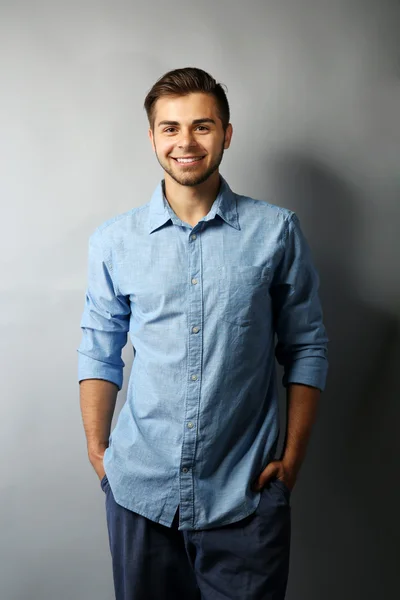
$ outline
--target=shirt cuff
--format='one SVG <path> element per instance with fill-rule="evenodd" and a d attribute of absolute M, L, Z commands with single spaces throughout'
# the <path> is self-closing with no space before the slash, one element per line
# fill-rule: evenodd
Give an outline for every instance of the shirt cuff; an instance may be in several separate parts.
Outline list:
<path fill-rule="evenodd" d="M 78 349 L 78 378 L 79 382 L 85 379 L 92 379 L 92 378 L 110 381 L 118 386 L 118 391 L 121 390 L 123 382 L 123 367 L 118 366 L 98 360 L 83 354 Z"/>
<path fill-rule="evenodd" d="M 291 383 L 296 383 L 303 384 L 318 388 L 322 391 L 325 391 L 328 369 L 328 361 L 324 358 L 312 357 L 307 357 L 296 361 L 295 361 L 288 367 L 283 376 L 282 381 L 283 386 L 286 387 Z"/>

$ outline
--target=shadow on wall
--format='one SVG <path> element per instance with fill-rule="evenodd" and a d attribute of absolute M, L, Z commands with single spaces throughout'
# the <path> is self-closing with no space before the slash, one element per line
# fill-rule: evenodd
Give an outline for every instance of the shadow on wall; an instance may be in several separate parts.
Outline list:
<path fill-rule="evenodd" d="M 328 336 L 330 369 L 326 389 L 322 395 L 319 412 L 305 461 L 292 497 L 293 528 L 291 566 L 287 600 L 364 600 L 393 597 L 396 588 L 397 556 L 400 539 L 398 511 L 400 504 L 400 488 L 395 465 L 399 457 L 400 437 L 397 431 L 400 420 L 400 385 L 397 372 L 400 361 L 400 327 L 395 318 L 369 303 L 357 290 L 356 251 L 361 234 L 358 229 L 358 211 L 362 211 L 362 196 L 328 167 L 312 157 L 300 153 L 277 156 L 268 165 L 274 196 L 280 205 L 292 209 L 298 214 L 320 276 L 320 294 Z M 368 247 L 357 253 L 368 261 Z"/>

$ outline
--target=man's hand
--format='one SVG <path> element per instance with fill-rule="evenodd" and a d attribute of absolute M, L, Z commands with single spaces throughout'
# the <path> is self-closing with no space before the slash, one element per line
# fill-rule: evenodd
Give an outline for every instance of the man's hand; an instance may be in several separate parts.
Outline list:
<path fill-rule="evenodd" d="M 271 481 L 275 479 L 279 479 L 292 491 L 295 484 L 297 475 L 294 469 L 288 465 L 282 460 L 276 460 L 269 463 L 253 484 L 254 491 L 260 491 Z"/>
<path fill-rule="evenodd" d="M 98 451 L 94 453 L 94 452 L 91 453 L 89 459 L 100 481 L 102 480 L 105 474 L 104 464 L 103 463 L 103 459 L 105 451 L 105 448 L 104 450 Z"/>

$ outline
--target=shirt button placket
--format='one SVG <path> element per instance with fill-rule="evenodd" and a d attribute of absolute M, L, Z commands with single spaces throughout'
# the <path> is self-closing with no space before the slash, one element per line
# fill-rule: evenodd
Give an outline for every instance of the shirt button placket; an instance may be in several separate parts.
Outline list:
<path fill-rule="evenodd" d="M 194 492 L 193 488 L 195 467 L 194 460 L 196 444 L 198 415 L 200 399 L 200 391 L 202 367 L 202 332 L 203 306 L 202 295 L 201 250 L 200 237 L 192 231 L 188 238 L 188 256 L 190 284 L 188 294 L 188 312 L 189 320 L 188 343 L 188 378 L 186 390 L 185 421 L 183 436 L 181 459 L 180 490 L 180 521 L 193 528 L 195 520 L 194 507 Z"/>

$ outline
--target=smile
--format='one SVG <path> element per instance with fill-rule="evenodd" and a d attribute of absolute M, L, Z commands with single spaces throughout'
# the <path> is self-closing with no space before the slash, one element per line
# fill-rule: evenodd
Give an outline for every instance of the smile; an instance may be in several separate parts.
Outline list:
<path fill-rule="evenodd" d="M 199 157 L 187 158 L 177 158 L 171 157 L 179 164 L 189 164 L 196 163 L 200 161 L 205 157 L 203 156 Z"/>

